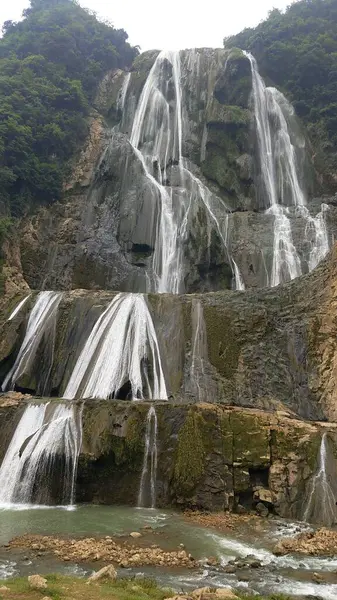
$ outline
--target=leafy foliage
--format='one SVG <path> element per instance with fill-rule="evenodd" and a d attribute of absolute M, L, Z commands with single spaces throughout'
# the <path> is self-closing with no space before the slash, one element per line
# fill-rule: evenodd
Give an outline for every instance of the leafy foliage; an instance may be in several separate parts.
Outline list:
<path fill-rule="evenodd" d="M 267 20 L 261 23 L 254 29 L 246 29 L 237 35 L 224 39 L 225 47 L 237 46 L 252 53 L 258 61 L 261 74 L 288 93 L 298 114 L 306 121 L 310 135 L 314 143 L 316 151 L 320 151 L 327 168 L 330 172 L 337 166 L 337 0 L 302 0 L 289 6 L 284 14 L 277 9 L 271 11 Z"/>
<path fill-rule="evenodd" d="M 24 11 L 24 20 L 18 23 L 6 22 L 3 28 L 4 35 L 0 42 L 0 212 L 19 216 L 36 203 L 48 203 L 56 200 L 60 197 L 64 175 L 69 160 L 80 143 L 85 137 L 87 129 L 86 120 L 91 100 L 95 94 L 99 81 L 107 70 L 130 64 L 139 51 L 127 43 L 127 35 L 124 30 L 116 30 L 109 24 L 98 21 L 94 15 L 83 9 L 72 0 L 31 0 L 31 7 Z"/>

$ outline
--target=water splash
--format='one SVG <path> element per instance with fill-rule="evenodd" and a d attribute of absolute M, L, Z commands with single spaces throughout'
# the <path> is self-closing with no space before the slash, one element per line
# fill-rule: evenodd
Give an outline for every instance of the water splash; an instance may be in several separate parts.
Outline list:
<path fill-rule="evenodd" d="M 19 312 L 31 295 L 31 293 L 30 293 L 20 301 L 18 305 L 15 308 L 10 315 L 7 320 L 10 321 L 14 319 L 14 318 Z"/>
<path fill-rule="evenodd" d="M 318 468 L 316 474 L 311 478 L 305 498 L 303 516 L 304 521 L 323 524 L 327 526 L 331 526 L 337 523 L 337 469 L 336 460 L 329 446 L 327 433 L 323 433 L 318 458 Z"/>
<path fill-rule="evenodd" d="M 127 395 L 132 399 L 167 399 L 167 394 L 156 331 L 144 296 L 140 294 L 127 294 L 119 293 L 112 301 L 96 322 L 88 339 L 78 359 L 63 396 L 65 398 L 72 399 L 76 397 L 87 398 L 119 398 L 121 389 L 129 384 Z"/>
<path fill-rule="evenodd" d="M 33 364 L 37 351 L 44 335 L 49 338 L 49 342 L 53 340 L 55 331 L 57 310 L 62 297 L 62 293 L 50 291 L 45 291 L 39 293 L 29 317 L 24 339 L 21 346 L 13 366 L 12 367 L 4 380 L 1 388 L 3 392 L 14 388 L 16 382 L 22 374 L 29 371 Z M 51 354 L 47 372 L 41 375 L 40 387 L 43 394 L 49 377 L 52 364 L 53 343 L 52 342 Z"/>
<path fill-rule="evenodd" d="M 138 499 L 138 507 L 145 507 L 148 499 L 149 499 L 151 508 L 155 508 L 156 502 L 156 488 L 157 466 L 157 436 L 158 430 L 157 415 L 153 404 L 148 411 L 146 422 L 145 441 L 143 465 L 140 483 Z"/>

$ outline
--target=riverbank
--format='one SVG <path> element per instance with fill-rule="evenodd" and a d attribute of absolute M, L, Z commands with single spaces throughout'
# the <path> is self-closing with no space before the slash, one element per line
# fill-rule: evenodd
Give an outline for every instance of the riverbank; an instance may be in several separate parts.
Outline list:
<path fill-rule="evenodd" d="M 280 540 L 274 549 L 275 555 L 285 555 L 291 553 L 296 553 L 314 556 L 332 556 L 336 555 L 337 543 L 337 531 L 326 528 L 321 528 L 315 531 L 305 532 L 293 537 Z"/>
<path fill-rule="evenodd" d="M 249 526 L 250 521 L 240 517 L 229 531 L 219 531 L 211 524 L 195 523 L 181 513 L 165 512 L 159 510 L 86 505 L 68 509 L 57 507 L 14 507 L 0 510 L 0 578 L 9 582 L 18 577 L 25 578 L 38 572 L 43 578 L 55 573 L 61 576 L 88 578 L 92 572 L 113 563 L 119 578 L 145 577 L 155 580 L 160 588 L 167 588 L 190 595 L 197 588 L 209 587 L 214 589 L 226 587 L 238 591 L 238 596 L 243 595 L 249 590 L 264 597 L 273 594 L 282 594 L 286 597 L 314 597 L 323 600 L 337 600 L 337 557 L 296 555 L 276 556 L 272 551 L 278 542 L 300 531 L 300 524 L 272 518 L 265 519 L 258 517 L 251 519 L 261 530 Z M 3 594 L 1 600 L 8 600 Z M 130 600 L 128 596 L 121 600 Z"/>
<path fill-rule="evenodd" d="M 32 587 L 27 578 L 19 578 L 0 582 L 0 597 L 6 600 L 36 600 L 38 594 L 41 600 L 151 600 L 181 599 L 200 600 L 236 600 L 252 600 L 254 596 L 238 594 L 224 588 L 220 591 L 200 589 L 183 596 L 176 595 L 172 590 L 161 588 L 152 579 L 138 578 L 127 579 L 121 578 L 114 582 L 95 583 L 88 585 L 87 580 L 79 578 L 56 575 L 46 576 L 46 588 L 38 589 Z M 259 600 L 290 600 L 290 597 L 274 595 L 270 596 L 259 597 Z"/>

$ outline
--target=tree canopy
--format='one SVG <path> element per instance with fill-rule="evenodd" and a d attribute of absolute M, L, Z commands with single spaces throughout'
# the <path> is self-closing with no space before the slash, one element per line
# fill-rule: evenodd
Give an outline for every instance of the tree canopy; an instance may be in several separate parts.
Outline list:
<path fill-rule="evenodd" d="M 226 47 L 237 46 L 252 53 L 258 61 L 260 73 L 286 92 L 292 101 L 297 113 L 306 123 L 316 151 L 320 153 L 327 170 L 331 172 L 336 169 L 337 163 L 337 0 L 303 0 L 294 3 L 283 13 L 277 9 L 273 9 L 266 20 L 253 29 L 246 29 L 237 35 L 225 38 L 224 43 Z"/>
<path fill-rule="evenodd" d="M 139 51 L 127 44 L 127 35 L 124 30 L 115 29 L 111 24 L 99 21 L 94 15 L 83 9 L 74 0 L 31 0 L 31 6 L 23 12 L 24 19 L 18 23 L 7 21 L 3 27 L 3 36 L 0 40 L 0 215 L 20 216 L 36 204 L 53 202 L 61 196 L 62 182 L 70 159 L 87 133 L 86 118 L 92 98 L 103 75 L 110 69 L 130 65 Z"/>

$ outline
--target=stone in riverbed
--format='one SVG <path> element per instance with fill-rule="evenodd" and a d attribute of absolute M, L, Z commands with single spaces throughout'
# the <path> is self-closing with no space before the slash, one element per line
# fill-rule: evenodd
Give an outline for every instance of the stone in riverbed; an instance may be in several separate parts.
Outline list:
<path fill-rule="evenodd" d="M 33 574 L 35 575 L 28 576 L 28 578 L 29 586 L 34 589 L 43 589 L 47 588 L 47 580 L 39 575 L 40 574 Z"/>
<path fill-rule="evenodd" d="M 177 595 L 173 597 L 167 598 L 164 600 L 238 600 L 238 597 L 233 593 L 231 589 L 227 588 L 219 588 L 217 589 L 206 587 L 202 588 L 199 588 L 187 595 Z"/>
<path fill-rule="evenodd" d="M 86 583 L 88 584 L 99 581 L 100 580 L 108 579 L 114 582 L 117 578 L 117 573 L 113 565 L 109 565 L 105 567 L 104 567 L 90 576 Z"/>
<path fill-rule="evenodd" d="M 228 574 L 232 574 L 236 573 L 236 567 L 234 565 L 228 564 L 224 567 L 223 571 Z"/>
<path fill-rule="evenodd" d="M 132 538 L 138 538 L 142 537 L 142 534 L 139 532 L 131 532 L 130 535 Z"/>

